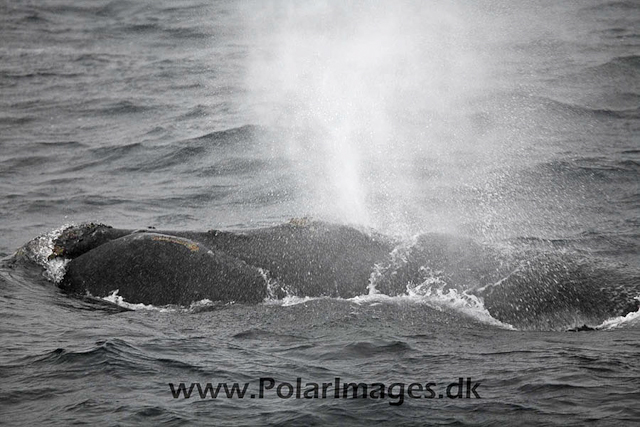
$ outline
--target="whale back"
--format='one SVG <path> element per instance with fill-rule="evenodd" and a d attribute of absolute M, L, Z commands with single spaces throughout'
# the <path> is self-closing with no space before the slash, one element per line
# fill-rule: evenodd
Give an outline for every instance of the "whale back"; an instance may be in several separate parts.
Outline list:
<path fill-rule="evenodd" d="M 267 294 L 266 283 L 258 269 L 220 251 L 210 249 L 200 243 L 182 237 L 153 233 L 134 233 L 102 244 L 90 251 L 71 260 L 61 287 L 69 292 L 83 294 L 87 292 L 96 297 L 104 297 L 116 291 L 128 302 L 161 305 L 173 304 L 186 305 L 206 298 L 215 301 L 258 302 L 263 301 Z"/>

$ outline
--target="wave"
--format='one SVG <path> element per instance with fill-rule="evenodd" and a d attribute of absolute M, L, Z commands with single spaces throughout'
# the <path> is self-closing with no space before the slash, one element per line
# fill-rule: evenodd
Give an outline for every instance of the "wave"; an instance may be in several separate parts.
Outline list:
<path fill-rule="evenodd" d="M 103 115 L 110 116 L 121 115 L 126 116 L 136 114 L 140 114 L 154 111 L 157 107 L 149 105 L 145 105 L 139 102 L 128 100 L 122 100 L 124 101 L 111 102 L 92 108 L 84 110 L 84 114 L 95 115 Z"/>
<path fill-rule="evenodd" d="M 605 1 L 600 4 L 592 6 L 585 7 L 581 10 L 599 12 L 604 12 L 614 10 L 618 10 L 627 13 L 634 11 L 638 11 L 639 7 L 637 2 L 632 0 L 622 0 L 620 1 L 617 0 L 613 1 Z"/>
<path fill-rule="evenodd" d="M 70 154 L 79 149 L 86 150 L 81 156 L 76 153 L 77 161 L 60 163 L 58 173 L 70 173 L 90 169 L 106 170 L 109 174 L 160 172 L 172 168 L 174 173 L 184 172 L 193 175 L 206 177 L 234 175 L 252 173 L 265 167 L 268 161 L 256 157 L 246 156 L 238 156 L 237 152 L 241 150 L 251 154 L 251 149 L 262 133 L 263 129 L 250 125 L 234 128 L 212 132 L 207 134 L 162 145 L 148 144 L 141 142 L 108 145 L 91 148 L 82 143 L 73 141 L 66 143 L 43 143 L 42 147 L 68 150 Z M 31 167 L 35 164 L 52 161 L 49 155 L 37 157 L 33 155 L 16 160 L 7 159 L 8 167 Z M 158 127 L 153 132 L 164 132 L 164 128 Z M 115 109 L 132 107 L 121 104 Z"/>
<path fill-rule="evenodd" d="M 223 176 L 255 172 L 262 169 L 267 162 L 261 159 L 242 157 L 228 153 L 211 158 L 209 154 L 218 153 L 220 149 L 231 149 L 235 152 L 241 150 L 248 152 L 250 148 L 263 133 L 263 129 L 252 125 L 246 125 L 239 127 L 213 132 L 200 136 L 184 140 L 164 146 L 159 151 L 157 146 L 152 150 L 148 149 L 143 164 L 139 165 L 138 170 L 148 171 L 161 170 L 182 165 L 188 167 L 189 171 L 200 176 Z M 204 157 L 207 161 L 203 162 Z"/>
<path fill-rule="evenodd" d="M 193 159 L 197 159 L 207 153 L 207 148 L 200 145 L 191 145 L 187 146 L 181 147 L 172 150 L 165 154 L 148 161 L 141 167 L 141 170 L 147 171 L 156 170 L 162 170 L 186 163 Z"/>
<path fill-rule="evenodd" d="M 134 23 L 121 26 L 120 31 L 143 35 L 147 34 L 152 35 L 159 35 L 166 38 L 175 39 L 197 40 L 200 39 L 209 39 L 212 35 L 203 31 L 199 31 L 191 27 L 173 27 L 162 25 L 154 22 L 150 23 L 136 24 Z"/>
<path fill-rule="evenodd" d="M 536 167 L 543 175 L 554 176 L 560 175 L 575 179 L 594 179 L 612 181 L 635 181 L 640 171 L 640 162 L 629 159 L 617 159 L 602 157 L 583 157 L 570 160 L 554 160 L 549 162 L 538 164 Z"/>
<path fill-rule="evenodd" d="M 247 124 L 242 126 L 232 128 L 213 132 L 184 141 L 187 142 L 199 142 L 204 141 L 221 145 L 234 145 L 240 143 L 244 143 L 255 139 L 259 135 L 263 134 L 267 131 L 264 127 L 256 125 Z"/>
<path fill-rule="evenodd" d="M 69 78 L 73 79 L 81 76 L 81 73 L 69 72 L 38 71 L 32 72 L 13 72 L 2 71 L 0 74 L 0 78 L 8 80 L 17 80 L 26 79 L 26 80 L 42 78 L 53 78 L 57 79 L 62 78 Z"/>
<path fill-rule="evenodd" d="M 18 126 L 27 124 L 33 122 L 37 120 L 37 118 L 33 116 L 4 116 L 0 118 L 0 125 Z M 1 87 L 5 82 L 0 82 Z"/>
<path fill-rule="evenodd" d="M 70 377 L 78 377 L 83 378 L 87 376 L 87 372 L 112 372 L 115 368 L 134 369 L 138 372 L 155 373 L 168 369 L 178 369 L 193 374 L 201 374 L 206 371 L 199 367 L 182 361 L 168 358 L 160 358 L 148 355 L 144 350 L 133 345 L 122 339 L 116 338 L 96 341 L 89 349 L 74 349 L 58 348 L 40 355 L 28 356 L 18 360 L 10 365 L 4 365 L 3 368 L 22 368 L 26 367 L 51 370 L 48 377 L 64 376 L 66 380 Z"/>
<path fill-rule="evenodd" d="M 609 72 L 613 70 L 619 70 L 623 68 L 632 70 L 636 73 L 640 72 L 640 55 L 628 55 L 614 58 L 611 60 L 598 66 L 592 67 L 593 70 L 600 71 L 604 73 Z"/>
<path fill-rule="evenodd" d="M 51 160 L 50 156 L 38 155 L 31 155 L 27 156 L 17 156 L 8 158 L 4 160 L 0 161 L 0 165 L 2 166 L 2 170 L 0 170 L 0 176 L 12 176 L 17 173 L 22 169 L 29 169 L 48 164 Z"/>
<path fill-rule="evenodd" d="M 96 157 L 103 161 L 116 160 L 124 157 L 128 157 L 137 152 L 143 151 L 141 150 L 145 148 L 142 143 L 137 142 L 128 144 L 102 147 L 94 148 L 90 150 L 91 154 Z"/>
<path fill-rule="evenodd" d="M 618 109 L 602 108 L 597 108 L 559 100 L 548 97 L 537 97 L 542 107 L 556 116 L 563 117 L 591 117 L 597 119 L 627 119 L 640 117 L 640 107 L 635 107 Z M 622 101 L 631 103 L 640 98 L 640 94 L 629 92 L 625 92 L 616 94 L 616 98 Z M 570 79 L 580 78 L 580 76 L 573 75 Z M 597 73 L 606 73 L 609 71 L 597 71 Z"/>

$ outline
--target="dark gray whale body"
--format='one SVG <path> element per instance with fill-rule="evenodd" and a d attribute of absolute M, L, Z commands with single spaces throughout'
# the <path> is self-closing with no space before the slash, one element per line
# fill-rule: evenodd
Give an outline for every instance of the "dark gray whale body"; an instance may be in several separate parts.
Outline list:
<path fill-rule="evenodd" d="M 70 264 L 62 286 L 73 292 L 80 293 L 86 290 L 95 295 L 105 296 L 117 288 L 120 294 L 126 301 L 160 305 L 175 304 L 186 305 L 205 298 L 224 301 L 260 302 L 267 296 L 263 278 L 257 269 L 220 251 L 214 251 L 198 243 L 188 239 L 156 233 L 134 233 L 103 244 L 73 260 Z M 227 286 L 220 285 L 225 282 Z"/>
<path fill-rule="evenodd" d="M 77 293 L 88 291 L 95 296 L 104 296 L 117 288 L 126 301 L 160 305 L 171 304 L 185 304 L 202 299 L 243 302 L 260 302 L 268 295 L 267 280 L 271 279 L 280 285 L 272 290 L 278 297 L 285 294 L 313 296 L 351 297 L 365 293 L 368 279 L 375 262 L 383 260 L 391 249 L 389 244 L 349 227 L 316 223 L 304 226 L 291 224 L 240 233 L 212 231 L 202 233 L 119 230 L 100 225 L 92 225 L 69 229 L 56 241 L 54 253 L 71 258 L 62 288 Z"/>
<path fill-rule="evenodd" d="M 278 298 L 288 295 L 317 297 L 322 296 L 348 298 L 368 293 L 368 287 L 373 285 L 377 292 L 392 296 L 406 293 L 408 289 L 427 282 L 443 291 L 454 289 L 479 296 L 493 317 L 517 327 L 527 329 L 550 329 L 569 328 L 585 324 L 596 325 L 609 318 L 637 310 L 636 289 L 622 291 L 616 286 L 606 286 L 611 272 L 599 272 L 558 254 L 544 254 L 522 260 L 507 260 L 496 251 L 465 238 L 439 234 L 421 235 L 409 243 L 347 226 L 316 221 L 294 220 L 275 227 L 233 232 L 212 230 L 205 232 L 138 230 L 122 230 L 103 225 L 89 224 L 67 228 L 55 241 L 52 256 L 70 259 L 60 287 L 70 293 L 103 297 L 116 290 L 127 302 L 160 305 L 174 304 L 185 305 L 204 299 L 227 302 L 258 303 L 267 297 Z"/>

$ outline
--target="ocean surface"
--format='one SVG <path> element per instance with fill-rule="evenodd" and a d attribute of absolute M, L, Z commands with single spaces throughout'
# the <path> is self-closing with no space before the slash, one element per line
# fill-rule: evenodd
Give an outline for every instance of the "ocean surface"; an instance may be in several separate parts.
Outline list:
<path fill-rule="evenodd" d="M 426 291 L 391 297 L 366 286 L 357 298 L 305 298 L 304 294 L 251 305 L 199 301 L 188 307 L 135 305 L 117 297 L 79 299 L 62 293 L 54 282 L 65 271 L 48 260 L 52 239 L 68 225 L 99 221 L 119 228 L 181 230 L 244 230 L 270 226 L 305 217 L 346 224 L 409 241 L 422 232 L 469 238 L 507 254 L 524 254 L 544 267 L 545 260 L 570 259 L 592 272 L 613 295 L 640 299 L 640 4 L 636 1 L 396 1 L 390 2 L 17 0 L 0 2 L 0 257 L 5 258 L 0 269 L 0 425 L 506 425 L 611 426 L 636 425 L 640 419 L 640 314 L 635 310 L 598 320 L 595 331 L 565 332 L 586 322 L 578 313 L 561 313 L 565 323 L 542 322 L 516 327 L 496 319 L 480 300 L 443 290 L 435 280 L 421 284 Z M 178 394 L 180 385 L 248 384 L 246 397 L 201 397 L 196 386 L 190 398 Z M 343 383 L 383 384 L 388 394 L 334 396 L 336 377 Z M 332 385 L 326 396 L 298 397 L 296 381 Z M 554 286 L 554 268 L 532 267 L 532 286 Z M 13 254 L 31 240 L 33 266 L 16 268 Z M 411 383 L 430 386 L 434 393 L 407 393 Z M 595 307 L 601 302 L 586 293 L 581 297 Z M 579 293 L 582 278 L 569 281 Z M 259 387 L 274 383 L 259 397 Z"/>

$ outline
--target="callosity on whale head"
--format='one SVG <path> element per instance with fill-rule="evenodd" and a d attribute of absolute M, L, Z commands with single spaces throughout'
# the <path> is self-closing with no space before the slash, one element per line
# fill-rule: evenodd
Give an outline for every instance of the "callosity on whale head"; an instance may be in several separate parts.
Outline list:
<path fill-rule="evenodd" d="M 108 225 L 92 223 L 85 223 L 87 224 L 75 225 L 65 228 L 53 242 L 52 257 L 74 258 L 83 254 L 101 245 L 110 241 L 130 234 L 131 230 L 116 229 Z"/>

